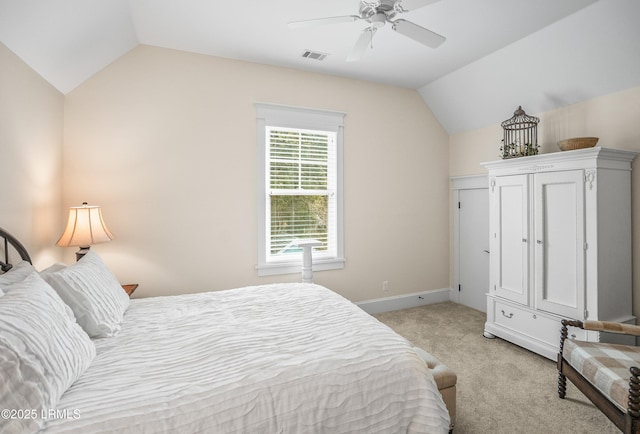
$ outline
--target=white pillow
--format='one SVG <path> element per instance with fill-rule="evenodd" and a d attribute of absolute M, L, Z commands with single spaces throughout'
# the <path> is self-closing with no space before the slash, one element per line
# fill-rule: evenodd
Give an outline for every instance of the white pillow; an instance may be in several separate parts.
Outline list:
<path fill-rule="evenodd" d="M 44 278 L 46 274 L 52 273 L 66 268 L 67 266 L 66 264 L 57 262 L 51 265 L 45 269 L 39 272 L 40 276 Z"/>
<path fill-rule="evenodd" d="M 10 410 L 30 411 L 29 418 L 0 418 L 0 432 L 34 432 L 42 426 L 42 410 L 54 409 L 63 393 L 77 380 L 90 364 L 96 354 L 95 346 L 87 335 L 69 314 L 64 303 L 51 287 L 34 271 L 24 280 L 14 283 L 0 300 L 0 409 Z"/>
<path fill-rule="evenodd" d="M 76 263 L 58 271 L 43 274 L 44 278 L 56 291 L 64 301 L 72 309 L 78 323 L 92 338 L 114 336 L 119 332 L 124 313 L 129 305 L 129 297 L 98 255 L 94 251 L 90 251 Z"/>
<path fill-rule="evenodd" d="M 4 289 L 7 293 L 7 286 L 12 284 L 23 280 L 33 272 L 36 271 L 30 262 L 22 261 L 12 267 L 9 271 L 5 273 L 0 275 L 0 289 Z"/>

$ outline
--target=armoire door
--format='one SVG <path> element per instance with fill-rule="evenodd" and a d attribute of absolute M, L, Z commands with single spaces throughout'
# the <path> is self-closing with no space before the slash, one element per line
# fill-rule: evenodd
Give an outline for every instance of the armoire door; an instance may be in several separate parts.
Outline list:
<path fill-rule="evenodd" d="M 490 182 L 491 222 L 491 289 L 493 294 L 525 305 L 528 304 L 529 290 L 529 186 L 527 175 L 513 175 L 493 178 Z"/>
<path fill-rule="evenodd" d="M 534 279 L 536 308 L 570 318 L 584 319 L 585 279 L 584 176 L 582 169 L 570 171 L 541 173 L 534 175 L 534 206 L 535 270 Z"/>

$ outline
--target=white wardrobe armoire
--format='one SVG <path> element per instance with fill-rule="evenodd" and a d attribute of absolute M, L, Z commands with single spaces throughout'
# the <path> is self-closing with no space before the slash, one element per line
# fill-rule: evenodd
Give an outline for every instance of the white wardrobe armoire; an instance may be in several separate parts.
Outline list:
<path fill-rule="evenodd" d="M 635 323 L 632 313 L 631 212 L 631 162 L 637 153 L 597 147 L 491 162 L 482 164 L 489 172 L 490 222 L 490 286 L 487 298 L 487 319 L 484 333 L 486 337 L 500 337 L 551 359 L 556 360 L 560 337 L 561 319 L 600 320 Z M 608 341 L 610 337 L 596 332 L 572 329 L 569 334 L 590 341 Z"/>

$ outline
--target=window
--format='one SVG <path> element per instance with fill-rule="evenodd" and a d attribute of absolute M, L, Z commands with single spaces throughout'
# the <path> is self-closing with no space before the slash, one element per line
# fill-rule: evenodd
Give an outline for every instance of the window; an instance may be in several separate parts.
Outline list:
<path fill-rule="evenodd" d="M 313 262 L 315 271 L 344 268 L 342 217 L 342 128 L 343 114 L 318 110 L 263 104 L 257 104 L 257 137 L 259 153 L 259 180 L 258 275 L 268 275 L 300 272 L 302 254 L 295 241 L 302 239 L 313 239 L 321 241 L 322 245 L 314 249 Z"/>

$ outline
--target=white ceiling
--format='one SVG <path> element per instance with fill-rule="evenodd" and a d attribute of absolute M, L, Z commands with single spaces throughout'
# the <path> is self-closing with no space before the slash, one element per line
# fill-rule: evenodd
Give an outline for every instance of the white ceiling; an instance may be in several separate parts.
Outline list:
<path fill-rule="evenodd" d="M 366 24 L 360 21 L 309 28 L 291 29 L 286 25 L 289 21 L 358 14 L 358 0 L 232 0 L 0 0 L 0 41 L 64 94 L 65 94 L 140 43 L 229 58 L 332 74 L 417 89 L 449 133 L 469 129 L 468 123 L 455 120 L 456 107 L 444 107 L 449 92 L 453 99 L 460 98 L 458 88 L 469 81 L 463 72 L 493 58 L 498 63 L 481 68 L 475 73 L 484 74 L 499 67 L 505 50 L 555 28 L 602 3 L 608 3 L 608 9 L 623 6 L 640 16 L 639 0 L 443 0 L 401 15 L 406 19 L 448 37 L 446 42 L 437 49 L 428 48 L 393 31 L 389 23 L 375 34 L 372 48 L 360 62 L 345 62 L 346 57 Z M 537 64 L 544 64 L 544 56 L 553 51 L 554 41 L 544 39 L 545 47 L 534 46 Z M 301 58 L 306 49 L 330 54 L 322 61 Z M 509 57 L 526 58 L 530 52 L 515 50 Z M 512 103 L 508 109 L 498 108 L 503 118 L 509 117 Z M 588 33 L 598 33 L 597 26 L 587 28 Z"/>

